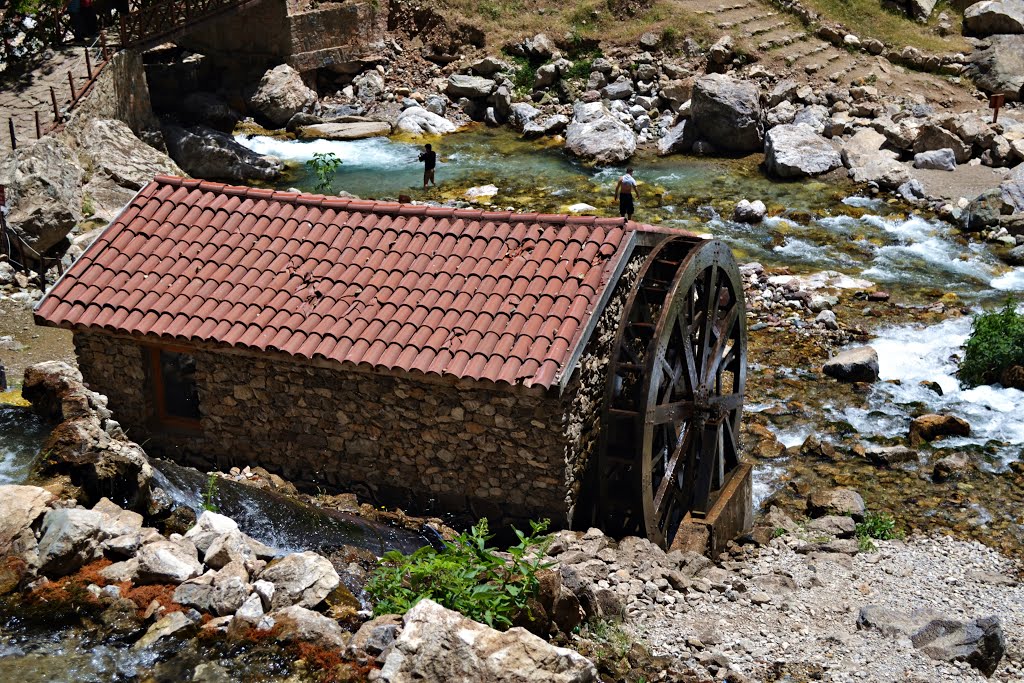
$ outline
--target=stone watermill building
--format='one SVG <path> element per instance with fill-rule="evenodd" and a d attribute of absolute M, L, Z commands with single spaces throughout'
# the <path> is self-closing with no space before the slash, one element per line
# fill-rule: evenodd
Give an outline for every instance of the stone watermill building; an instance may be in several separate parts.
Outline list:
<path fill-rule="evenodd" d="M 741 282 L 729 250 L 718 242 L 614 219 L 468 210 L 354 200 L 242 187 L 160 176 L 140 192 L 36 307 L 36 323 L 73 330 L 79 366 L 89 387 L 104 394 L 128 434 L 151 452 L 203 467 L 263 466 L 299 483 L 348 488 L 380 501 L 510 520 L 548 516 L 557 526 L 600 524 L 617 533 L 642 533 L 667 546 L 684 518 L 702 522 L 714 544 L 750 524 L 749 468 L 739 463 L 737 439 L 745 374 L 745 328 Z"/>

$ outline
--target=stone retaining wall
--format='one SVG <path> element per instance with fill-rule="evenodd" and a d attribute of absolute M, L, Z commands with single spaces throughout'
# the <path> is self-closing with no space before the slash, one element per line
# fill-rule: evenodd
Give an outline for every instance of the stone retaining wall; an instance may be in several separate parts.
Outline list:
<path fill-rule="evenodd" d="M 111 409 L 133 439 L 145 443 L 146 451 L 205 468 L 260 465 L 302 485 L 350 489 L 384 503 L 415 505 L 418 510 L 466 511 L 495 520 L 547 516 L 559 527 L 568 524 L 568 483 L 565 425 L 572 395 L 480 383 L 419 380 L 410 377 L 349 371 L 271 357 L 210 350 L 194 350 L 202 416 L 200 432 L 164 431 L 155 424 L 151 381 L 144 352 L 135 341 L 96 333 L 75 333 L 80 368 L 89 387 L 108 396 Z"/>

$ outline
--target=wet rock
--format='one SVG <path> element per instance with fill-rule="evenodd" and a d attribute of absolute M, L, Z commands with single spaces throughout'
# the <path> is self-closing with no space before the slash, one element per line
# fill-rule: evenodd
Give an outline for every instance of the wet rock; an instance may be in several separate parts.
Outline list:
<path fill-rule="evenodd" d="M 140 550 L 136 558 L 138 564 L 137 579 L 140 583 L 177 584 L 199 576 L 203 571 L 202 564 L 198 561 L 195 547 L 187 539 L 182 542 L 162 540 L 147 544 Z"/>
<path fill-rule="evenodd" d="M 632 156 L 636 148 L 636 137 L 633 131 L 619 120 L 600 102 L 578 103 L 574 106 L 573 118 L 567 128 L 565 145 L 570 152 L 584 159 L 593 161 L 601 165 L 609 165 L 623 162 Z"/>
<path fill-rule="evenodd" d="M 47 512 L 43 520 L 42 534 L 38 547 L 39 567 L 40 572 L 52 578 L 64 576 L 71 573 L 101 556 L 100 542 L 109 537 L 104 525 L 107 520 L 105 515 L 96 511 L 76 509 L 57 509 Z"/>
<path fill-rule="evenodd" d="M 830 310 L 823 310 L 818 313 L 813 322 L 821 323 L 827 330 L 839 330 L 839 325 L 837 317 L 834 311 Z"/>
<path fill-rule="evenodd" d="M 915 178 L 911 179 L 903 183 L 897 188 L 896 193 L 906 201 L 912 203 L 926 198 L 926 194 L 920 181 Z"/>
<path fill-rule="evenodd" d="M 395 121 L 395 132 L 413 136 L 438 136 L 454 132 L 458 128 L 445 118 L 422 107 L 416 106 L 404 109 Z"/>
<path fill-rule="evenodd" d="M 249 105 L 274 127 L 283 127 L 293 115 L 301 111 L 311 112 L 317 101 L 316 92 L 306 86 L 299 72 L 287 64 L 282 64 L 266 72 L 249 101 Z"/>
<path fill-rule="evenodd" d="M 999 225 L 1001 217 L 1011 215 L 1015 209 L 1014 205 L 1008 202 L 1000 188 L 993 188 L 983 192 L 971 201 L 961 219 L 965 229 L 969 231 L 978 231 Z"/>
<path fill-rule="evenodd" d="M 203 178 L 235 181 L 258 180 L 272 180 L 280 175 L 284 167 L 281 161 L 273 157 L 259 155 L 238 143 L 229 135 L 205 126 L 195 126 L 184 128 L 174 125 L 164 125 L 163 132 L 170 156 L 191 175 Z"/>
<path fill-rule="evenodd" d="M 1021 101 L 1024 88 L 1024 35 L 996 35 L 988 39 L 988 46 L 972 51 L 969 64 L 965 73 L 977 87 L 989 94 L 1000 93 L 1004 95 L 1007 102 Z"/>
<path fill-rule="evenodd" d="M 373 121 L 364 121 L 362 122 L 338 123 L 323 123 L 301 127 L 298 131 L 299 138 L 306 139 L 351 140 L 390 135 L 392 127 L 387 122 Z"/>
<path fill-rule="evenodd" d="M 856 491 L 846 488 L 829 489 L 813 491 L 808 497 L 808 512 L 813 517 L 820 517 L 829 515 L 836 516 L 846 516 L 851 517 L 856 521 L 862 521 L 866 511 L 866 506 L 862 497 Z"/>
<path fill-rule="evenodd" d="M 860 629 L 875 629 L 888 636 L 909 638 L 914 647 L 930 657 L 944 661 L 964 661 L 988 676 L 994 673 L 1006 650 L 1005 637 L 998 617 L 992 616 L 965 621 L 958 620 L 929 609 L 923 609 L 905 613 L 886 609 L 873 604 L 861 608 L 857 624 Z"/>
<path fill-rule="evenodd" d="M 877 352 L 871 347 L 866 346 L 851 349 L 841 352 L 824 364 L 823 373 L 840 381 L 853 382 L 873 382 L 878 379 L 879 369 Z"/>
<path fill-rule="evenodd" d="M 527 103 L 522 102 L 513 104 L 510 106 L 509 121 L 513 128 L 521 132 L 524 130 L 525 126 L 543 113 L 539 109 Z"/>
<path fill-rule="evenodd" d="M 131 647 L 135 650 L 145 649 L 155 644 L 160 640 L 172 636 L 182 637 L 195 629 L 195 623 L 183 612 L 170 612 L 152 625 L 147 631 L 145 635 Z"/>
<path fill-rule="evenodd" d="M 223 535 L 235 532 L 240 533 L 237 523 L 230 517 L 206 510 L 198 518 L 193 526 L 183 536 L 190 539 L 200 553 L 206 553 L 213 542 Z"/>
<path fill-rule="evenodd" d="M 260 580 L 272 582 L 275 588 L 271 601 L 271 609 L 278 609 L 296 604 L 309 608 L 315 607 L 332 591 L 339 585 L 340 579 L 338 573 L 327 559 L 313 552 L 306 551 L 299 553 L 293 553 L 272 562 L 259 576 Z"/>
<path fill-rule="evenodd" d="M 339 650 L 344 648 L 348 642 L 349 636 L 337 622 L 323 615 L 298 605 L 295 605 L 277 610 L 268 615 L 273 621 L 277 639 L 283 642 L 310 642 L 326 648 Z"/>
<path fill-rule="evenodd" d="M 959 417 L 948 415 L 929 414 L 917 417 L 910 423 L 909 437 L 912 447 L 946 436 L 968 436 L 971 431 L 969 423 Z"/>
<path fill-rule="evenodd" d="M 865 454 L 868 459 L 874 464 L 883 467 L 891 468 L 906 463 L 916 463 L 918 459 L 917 452 L 904 446 L 873 446 L 866 449 Z"/>
<path fill-rule="evenodd" d="M 822 137 L 805 123 L 778 125 L 767 132 L 765 139 L 765 166 L 768 172 L 782 178 L 796 178 L 817 175 L 828 172 L 842 165 L 842 158 L 829 141 Z"/>
<path fill-rule="evenodd" d="M 216 615 L 223 616 L 233 614 L 245 603 L 248 596 L 248 575 L 241 563 L 231 563 L 215 573 L 211 570 L 200 576 L 180 584 L 175 590 L 173 596 L 174 602 Z"/>
<path fill-rule="evenodd" d="M 17 149 L 0 160 L 0 185 L 5 186 L 8 211 L 6 221 L 10 228 L 37 252 L 44 253 L 62 241 L 82 218 L 82 183 L 84 172 L 71 148 L 56 137 L 48 136 L 36 141 L 23 141 Z"/>
<path fill-rule="evenodd" d="M 725 75 L 713 74 L 701 78 L 694 85 L 691 108 L 691 117 L 701 138 L 721 149 L 739 153 L 758 151 L 762 149 L 763 137 L 763 126 L 757 86 L 751 83 L 734 79 Z"/>
<path fill-rule="evenodd" d="M 944 148 L 944 149 L 922 152 L 915 155 L 914 160 L 914 164 L 915 168 L 923 169 L 953 171 L 956 169 L 957 163 L 952 149 Z"/>
<path fill-rule="evenodd" d="M 1001 1 L 985 1 L 972 4 L 964 11 L 963 31 L 964 35 L 982 38 L 994 35 L 1007 34 L 1024 34 L 1024 3 L 1020 0 L 1003 0 Z"/>
<path fill-rule="evenodd" d="M 597 680 L 597 670 L 591 662 L 574 651 L 555 647 L 521 628 L 513 628 L 503 633 L 472 621 L 429 600 L 423 600 L 405 615 L 403 630 L 385 661 L 380 673 L 380 680 L 389 683 L 411 683 L 417 680 L 470 680 L 497 683 L 587 683 Z"/>
<path fill-rule="evenodd" d="M 971 463 L 965 455 L 960 453 L 956 453 L 942 457 L 936 461 L 933 467 L 932 474 L 932 481 L 939 483 L 957 479 L 969 472 L 972 468 Z"/>
<path fill-rule="evenodd" d="M 765 217 L 767 210 L 765 204 L 760 200 L 750 201 L 743 199 L 738 202 L 734 208 L 733 215 L 733 220 L 743 223 L 755 224 L 761 222 Z"/>
<path fill-rule="evenodd" d="M 1004 370 L 1000 377 L 1000 383 L 1003 387 L 1016 389 L 1024 391 L 1024 366 L 1018 365 L 1012 365 Z M 1024 251 L 1021 246 L 1016 249 Z"/>
<path fill-rule="evenodd" d="M 463 97 L 474 99 L 483 98 L 489 96 L 494 90 L 496 86 L 495 81 L 477 76 L 461 74 L 452 74 L 448 79 L 446 90 L 446 94 L 454 100 Z"/>

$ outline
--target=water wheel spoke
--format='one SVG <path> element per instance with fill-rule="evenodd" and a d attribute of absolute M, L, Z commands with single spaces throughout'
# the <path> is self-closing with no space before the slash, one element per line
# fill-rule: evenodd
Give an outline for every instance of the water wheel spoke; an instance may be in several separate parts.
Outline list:
<path fill-rule="evenodd" d="M 720 367 L 722 366 L 724 358 L 729 342 L 732 341 L 731 333 L 735 325 L 738 318 L 738 306 L 731 307 L 723 320 L 721 325 L 715 326 L 718 332 L 716 341 L 710 355 L 710 359 L 705 371 L 704 378 L 704 382 L 709 382 L 713 376 L 717 375 Z"/>
<path fill-rule="evenodd" d="M 723 412 L 730 412 L 742 406 L 744 395 L 741 393 L 732 393 L 708 398 L 708 403 L 711 407 L 719 410 Z"/>
<path fill-rule="evenodd" d="M 717 431 L 716 457 L 713 469 L 713 475 L 711 483 L 711 488 L 717 490 L 723 486 L 725 478 L 725 458 L 724 456 L 725 434 L 728 430 L 724 424 L 718 424 Z"/>
<path fill-rule="evenodd" d="M 706 371 L 709 361 L 709 356 L 711 352 L 711 340 L 715 322 L 718 316 L 721 293 L 721 283 L 718 277 L 718 266 L 716 264 L 711 266 L 705 279 L 704 300 L 703 333 L 701 339 L 701 370 Z"/>
<path fill-rule="evenodd" d="M 739 464 L 739 446 L 737 438 L 737 426 L 739 423 L 739 414 L 737 413 L 735 420 L 730 419 L 725 422 L 723 426 L 722 459 L 723 466 L 726 470 L 730 470 Z"/>
<path fill-rule="evenodd" d="M 694 429 L 687 428 L 683 438 L 680 442 L 667 463 L 663 479 L 661 481 L 654 498 L 654 509 L 661 511 L 666 497 L 672 489 L 679 489 L 676 480 L 676 474 L 680 463 L 685 457 L 690 449 Z"/>
<path fill-rule="evenodd" d="M 718 425 L 706 423 L 701 434 L 698 469 L 693 489 L 692 508 L 695 512 L 706 513 L 710 496 L 713 472 L 718 458 Z"/>
<path fill-rule="evenodd" d="M 694 404 L 690 399 L 676 402 L 663 404 L 657 406 L 652 413 L 651 418 L 653 424 L 658 425 L 670 422 L 678 422 L 689 419 L 693 415 L 694 409 Z"/>

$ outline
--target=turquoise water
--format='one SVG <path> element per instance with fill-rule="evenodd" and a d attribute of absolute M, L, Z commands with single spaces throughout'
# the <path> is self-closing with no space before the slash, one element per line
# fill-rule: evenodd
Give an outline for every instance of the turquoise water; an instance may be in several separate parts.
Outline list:
<path fill-rule="evenodd" d="M 798 274 L 830 269 L 866 279 L 903 294 L 933 297 L 952 290 L 968 301 L 981 301 L 1024 289 L 1024 268 L 1012 269 L 1000 263 L 984 245 L 967 243 L 948 223 L 905 212 L 899 205 L 856 195 L 856 188 L 842 179 L 779 182 L 766 178 L 758 168 L 759 156 L 737 160 L 716 160 L 674 155 L 669 157 L 639 157 L 632 162 L 642 186 L 635 219 L 713 234 L 727 241 L 741 260 L 788 267 Z M 361 197 L 394 200 L 405 194 L 412 200 L 470 204 L 465 192 L 471 187 L 495 185 L 498 193 L 479 205 L 551 213 L 569 213 L 577 203 L 591 207 L 576 210 L 587 215 L 614 216 L 613 188 L 624 168 L 597 169 L 581 163 L 550 142 L 526 141 L 504 129 L 475 128 L 433 141 L 441 162 L 437 170 L 438 188 L 421 189 L 420 144 L 381 137 L 355 141 L 292 141 L 262 136 L 236 136 L 241 143 L 258 152 L 277 156 L 287 161 L 290 170 L 277 187 L 314 191 L 315 181 L 303 163 L 317 153 L 332 152 L 342 160 L 328 192 L 346 191 Z M 763 200 L 772 217 L 755 227 L 730 221 L 732 207 L 741 199 Z"/>

